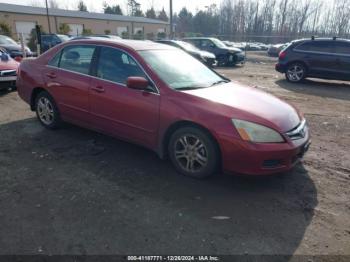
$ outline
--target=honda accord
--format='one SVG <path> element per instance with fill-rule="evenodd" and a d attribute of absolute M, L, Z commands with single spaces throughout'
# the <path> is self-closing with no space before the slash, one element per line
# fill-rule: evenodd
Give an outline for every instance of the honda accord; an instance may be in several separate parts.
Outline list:
<path fill-rule="evenodd" d="M 93 39 L 67 42 L 54 47 L 36 59 L 25 60 L 21 64 L 18 71 L 17 85 L 19 94 L 36 114 L 42 125 L 50 129 L 58 128 L 65 121 L 144 146 L 154 151 L 162 158 L 168 157 L 179 172 L 185 175 L 197 178 L 202 178 L 214 174 L 220 169 L 225 172 L 258 175 L 283 172 L 292 168 L 306 152 L 310 143 L 308 127 L 305 119 L 301 113 L 292 106 L 271 95 L 229 80 L 201 63 L 190 55 L 179 49 L 170 46 L 146 41 Z"/>

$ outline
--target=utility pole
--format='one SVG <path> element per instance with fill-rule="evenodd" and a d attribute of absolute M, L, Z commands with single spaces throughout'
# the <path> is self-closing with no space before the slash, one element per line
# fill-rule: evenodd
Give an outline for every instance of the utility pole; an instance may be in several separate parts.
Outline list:
<path fill-rule="evenodd" d="M 46 12 L 48 23 L 48 27 L 50 35 L 51 33 L 51 28 L 49 14 L 48 2 L 49 1 L 45 0 L 46 4 Z"/>
<path fill-rule="evenodd" d="M 170 38 L 172 39 L 174 38 L 174 34 L 173 29 L 174 29 L 173 24 L 173 9 L 172 0 L 170 0 Z"/>

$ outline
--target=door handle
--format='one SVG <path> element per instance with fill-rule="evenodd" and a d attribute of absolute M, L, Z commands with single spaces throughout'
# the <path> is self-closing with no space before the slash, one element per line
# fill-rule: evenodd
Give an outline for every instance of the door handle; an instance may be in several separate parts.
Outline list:
<path fill-rule="evenodd" d="M 104 93 L 105 91 L 105 89 L 103 87 L 99 86 L 95 87 L 93 87 L 90 89 L 98 93 Z"/>
<path fill-rule="evenodd" d="M 46 76 L 52 79 L 57 77 L 55 73 L 51 72 L 52 73 L 47 73 Z"/>

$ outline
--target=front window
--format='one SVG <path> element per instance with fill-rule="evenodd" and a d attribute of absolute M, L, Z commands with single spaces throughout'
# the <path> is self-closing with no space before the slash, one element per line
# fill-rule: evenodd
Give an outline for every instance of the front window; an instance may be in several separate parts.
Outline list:
<path fill-rule="evenodd" d="M 226 46 L 221 40 L 214 38 L 212 39 L 211 39 L 215 45 L 217 47 L 222 48 L 226 48 Z"/>
<path fill-rule="evenodd" d="M 168 86 L 175 90 L 186 89 L 193 89 L 209 87 L 217 83 L 226 82 L 226 80 L 188 54 L 181 50 L 148 50 L 139 52 L 148 64 Z"/>
<path fill-rule="evenodd" d="M 137 64 L 132 57 L 120 50 L 114 48 L 108 47 L 101 47 L 100 55 L 97 67 L 97 77 L 113 82 L 122 84 L 126 84 L 128 77 L 135 76 L 143 77 L 147 79 L 147 77 L 141 68 Z"/>
<path fill-rule="evenodd" d="M 191 44 L 183 41 L 176 41 L 176 45 L 177 44 L 182 48 L 188 51 L 193 51 L 195 52 L 198 51 L 196 52 L 200 51 L 198 48 Z"/>

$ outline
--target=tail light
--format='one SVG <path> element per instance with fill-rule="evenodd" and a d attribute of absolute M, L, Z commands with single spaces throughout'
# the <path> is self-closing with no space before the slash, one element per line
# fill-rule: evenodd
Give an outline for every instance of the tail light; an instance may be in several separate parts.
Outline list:
<path fill-rule="evenodd" d="M 279 59 L 284 59 L 286 56 L 286 52 L 285 51 L 281 51 L 279 54 Z"/>

